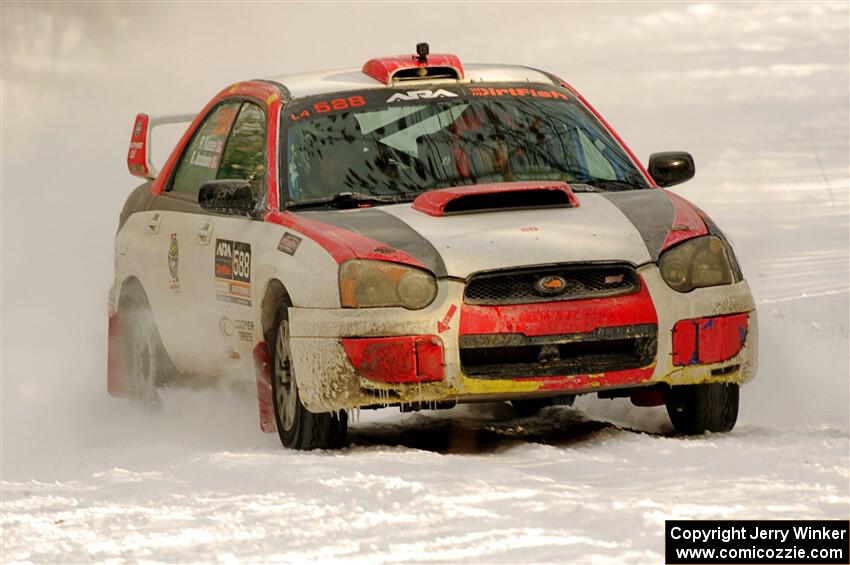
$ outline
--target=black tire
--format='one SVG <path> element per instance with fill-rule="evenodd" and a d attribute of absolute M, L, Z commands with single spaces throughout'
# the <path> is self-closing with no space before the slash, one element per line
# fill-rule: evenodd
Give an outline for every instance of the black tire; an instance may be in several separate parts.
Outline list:
<path fill-rule="evenodd" d="M 524 418 L 534 416 L 546 407 L 559 405 L 568 406 L 572 406 L 575 400 L 575 395 L 564 395 L 561 396 L 537 399 L 513 400 L 511 404 L 517 415 Z"/>
<path fill-rule="evenodd" d="M 737 384 L 716 383 L 711 384 L 676 386 L 668 388 L 665 392 L 665 402 L 669 416 L 676 432 L 688 435 L 698 435 L 707 432 L 729 432 L 734 428 L 737 418 L 739 406 L 739 388 Z"/>
<path fill-rule="evenodd" d="M 287 304 L 283 303 L 278 310 L 273 328 L 269 336 L 272 359 L 272 393 L 276 426 L 282 445 L 288 448 L 302 450 L 341 448 L 345 446 L 347 433 L 347 414 L 344 410 L 337 413 L 312 413 L 301 402 L 297 382 L 291 365 L 290 356 L 287 311 Z"/>
<path fill-rule="evenodd" d="M 165 385 L 167 368 L 169 364 L 154 319 L 147 301 L 138 297 L 132 297 L 123 302 L 119 311 L 121 346 L 121 373 L 126 389 L 127 396 L 147 407 L 154 408 L 161 405 L 160 389 Z"/>

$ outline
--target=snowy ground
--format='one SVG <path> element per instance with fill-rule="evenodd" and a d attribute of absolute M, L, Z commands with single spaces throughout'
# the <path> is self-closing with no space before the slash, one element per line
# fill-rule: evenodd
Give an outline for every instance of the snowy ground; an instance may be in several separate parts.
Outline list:
<path fill-rule="evenodd" d="M 549 409 L 534 419 L 516 420 L 507 405 L 486 405 L 402 416 L 393 411 L 362 412 L 345 451 L 307 454 L 282 451 L 275 436 L 259 433 L 253 396 L 228 389 L 169 392 L 159 414 L 105 396 L 105 295 L 111 271 L 111 242 L 117 211 L 132 183 L 121 169 L 130 115 L 149 103 L 167 108 L 165 97 L 140 88 L 134 63 L 158 62 L 147 68 L 161 81 L 172 64 L 180 103 L 199 105 L 210 92 L 196 92 L 193 80 L 213 90 L 227 80 L 277 71 L 265 58 L 262 71 L 242 69 L 234 56 L 217 58 L 228 66 L 206 76 L 176 54 L 169 60 L 158 48 L 142 53 L 112 32 L 66 29 L 44 63 L 41 48 L 12 49 L 9 12 L 4 8 L 2 208 L 2 442 L 0 446 L 0 562 L 166 561 L 477 562 L 661 563 L 665 518 L 846 518 L 850 513 L 849 334 L 848 33 L 847 4 L 741 4 L 588 5 L 541 5 L 512 30 L 522 48 L 486 40 L 451 43 L 452 31 L 423 15 L 421 24 L 469 59 L 514 61 L 548 67 L 570 78 L 618 128 L 642 157 L 655 150 L 689 148 L 698 159 L 697 179 L 677 191 L 708 211 L 733 240 L 758 304 L 761 333 L 760 375 L 744 389 L 739 424 L 731 434 L 691 438 L 666 437 L 670 427 L 663 409 L 636 409 L 627 402 L 580 398 L 575 408 Z M 145 21 L 166 37 L 191 19 L 185 6 Z M 119 11 L 90 9 L 87 18 L 117 18 L 119 29 L 138 32 Z M 117 44 L 116 55 L 86 49 L 81 36 Z M 597 64 L 585 68 L 555 56 L 569 47 Z M 372 42 L 343 63 L 351 65 L 388 47 Z M 335 66 L 326 47 L 302 68 Z M 287 6 L 288 21 L 315 14 L 308 7 Z M 511 7 L 499 6 L 492 25 L 508 26 Z M 392 30 L 390 50 L 402 50 L 409 38 Z M 568 37 L 555 32 L 559 21 L 584 31 Z M 671 127 L 657 120 L 661 104 L 675 119 Z M 242 30 L 247 50 L 268 53 Z M 226 16 L 210 6 L 209 26 Z M 200 34 L 188 34 L 199 48 L 210 46 Z M 332 18 L 325 33 L 337 33 L 343 24 Z M 544 51 L 551 64 L 531 56 Z"/>

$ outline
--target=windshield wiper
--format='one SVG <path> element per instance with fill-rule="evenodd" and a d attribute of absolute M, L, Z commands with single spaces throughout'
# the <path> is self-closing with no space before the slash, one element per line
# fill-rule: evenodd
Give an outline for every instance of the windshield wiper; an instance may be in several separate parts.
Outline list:
<path fill-rule="evenodd" d="M 575 190 L 576 185 L 584 185 L 589 188 L 598 190 L 584 190 L 587 191 L 608 191 L 606 190 L 616 191 L 642 189 L 647 188 L 646 186 L 638 183 L 624 180 L 610 179 L 604 179 L 594 178 L 592 179 L 581 179 L 569 184 Z"/>
<path fill-rule="evenodd" d="M 369 205 L 382 204 L 392 204 L 404 201 L 404 199 L 396 196 L 382 195 L 372 195 L 363 193 L 351 192 L 342 192 L 332 196 L 321 198 L 306 200 L 288 202 L 286 208 L 287 210 L 316 207 L 355 208 L 365 204 Z"/>
<path fill-rule="evenodd" d="M 568 183 L 570 188 L 573 192 L 584 193 L 594 193 L 605 192 L 600 188 L 596 187 L 586 183 L 583 181 L 578 182 L 572 182 Z"/>

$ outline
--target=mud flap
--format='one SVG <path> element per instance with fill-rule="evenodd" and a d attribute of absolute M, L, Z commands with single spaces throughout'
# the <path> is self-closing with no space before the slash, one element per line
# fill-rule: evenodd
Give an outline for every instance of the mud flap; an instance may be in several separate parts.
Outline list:
<path fill-rule="evenodd" d="M 126 384 L 123 380 L 122 369 L 122 357 L 123 355 L 121 339 L 121 324 L 118 312 L 109 316 L 108 323 L 108 348 L 107 371 L 107 390 L 110 395 L 114 397 L 124 397 L 128 394 Z"/>
<path fill-rule="evenodd" d="M 255 365 L 255 369 L 259 415 L 259 423 L 261 431 L 268 433 L 276 431 L 274 416 L 271 377 L 271 358 L 269 344 L 261 340 L 253 350 L 253 357 Z"/>

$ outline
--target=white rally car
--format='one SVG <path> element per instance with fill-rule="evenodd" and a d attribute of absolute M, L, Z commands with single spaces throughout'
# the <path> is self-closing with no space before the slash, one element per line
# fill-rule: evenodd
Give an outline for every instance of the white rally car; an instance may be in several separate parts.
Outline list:
<path fill-rule="evenodd" d="M 639 406 L 666 405 L 676 431 L 688 434 L 731 430 L 737 418 L 739 385 L 755 376 L 757 325 L 753 299 L 727 239 L 703 212 L 664 188 L 692 178 L 695 164 L 686 152 L 652 154 L 646 171 L 602 117 L 571 86 L 551 74 L 523 66 L 463 65 L 455 55 L 432 54 L 420 43 L 417 54 L 373 59 L 358 69 L 245 81 L 225 88 L 196 116 L 159 173 L 150 163 L 150 132 L 154 125 L 186 117 L 136 117 L 128 157 L 130 172 L 148 180 L 131 193 L 121 213 L 115 248 L 115 278 L 110 295 L 108 392 L 157 403 L 157 388 L 187 375 L 249 374 L 256 382 L 261 430 L 278 432 L 285 446 L 302 449 L 344 446 L 349 409 L 397 405 L 405 409 L 442 408 L 459 402 L 510 401 L 522 415 L 588 393 L 628 397 Z"/>

